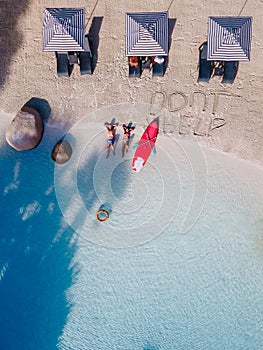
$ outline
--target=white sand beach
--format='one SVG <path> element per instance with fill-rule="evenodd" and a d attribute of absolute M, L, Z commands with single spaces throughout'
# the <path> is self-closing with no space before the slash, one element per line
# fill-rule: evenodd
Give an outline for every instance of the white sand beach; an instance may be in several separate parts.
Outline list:
<path fill-rule="evenodd" d="M 1 219 L 0 242 L 0 297 L 1 321 L 0 344 L 4 349 L 116 350 L 179 350 L 242 349 L 261 350 L 263 341 L 263 238 L 262 200 L 263 196 L 263 148 L 261 119 L 263 71 L 261 60 L 263 49 L 262 25 L 263 0 L 243 0 L 193 1 L 188 5 L 181 1 L 114 1 L 25 0 L 20 2 L 0 1 L 2 13 L 1 46 L 2 58 L 0 100 L 0 215 Z M 81 75 L 76 66 L 70 78 L 57 77 L 55 53 L 42 51 L 43 11 L 45 7 L 73 7 L 86 7 L 86 33 L 95 17 L 97 28 L 97 63 L 93 75 Z M 208 16 L 239 16 L 253 16 L 251 61 L 241 63 L 234 84 L 222 85 L 220 77 L 212 77 L 208 83 L 197 83 L 199 47 L 207 38 Z M 125 54 L 125 12 L 169 10 L 171 41 L 168 67 L 163 78 L 154 78 L 146 69 L 139 79 L 128 78 L 128 66 Z M 31 99 L 42 106 L 44 125 L 43 139 L 34 150 L 18 152 L 11 148 L 5 140 L 5 130 L 21 107 Z M 160 120 L 160 131 L 156 143 L 156 154 L 150 158 L 140 173 L 133 173 L 131 164 L 135 146 L 148 123 L 157 115 Z M 51 157 L 53 147 L 63 136 L 74 152 L 66 164 L 56 164 Z M 116 140 L 116 154 L 106 159 L 106 136 L 104 124 L 113 120 L 119 123 Z M 122 123 L 134 122 L 136 126 L 127 155 L 121 155 Z M 109 211 L 109 220 L 103 223 L 96 221 L 96 213 L 102 205 Z"/>

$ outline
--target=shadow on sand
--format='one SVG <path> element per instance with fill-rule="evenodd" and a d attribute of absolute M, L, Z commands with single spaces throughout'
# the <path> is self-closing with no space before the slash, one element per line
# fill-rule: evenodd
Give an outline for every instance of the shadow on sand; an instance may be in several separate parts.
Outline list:
<path fill-rule="evenodd" d="M 91 52 L 92 54 L 92 71 L 93 73 L 95 69 L 98 61 L 98 56 L 99 38 L 99 34 L 101 27 L 103 19 L 103 17 L 93 17 L 91 25 L 88 33 L 87 36 L 89 40 Z"/>
<path fill-rule="evenodd" d="M 171 47 L 172 41 L 172 35 L 176 22 L 176 18 L 168 18 L 168 52 L 169 52 Z M 166 71 L 169 64 L 169 54 L 165 59 L 164 73 L 164 75 Z"/>

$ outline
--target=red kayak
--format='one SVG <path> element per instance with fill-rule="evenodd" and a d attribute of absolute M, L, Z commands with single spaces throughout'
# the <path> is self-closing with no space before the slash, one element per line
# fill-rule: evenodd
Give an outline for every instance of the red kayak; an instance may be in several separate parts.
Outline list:
<path fill-rule="evenodd" d="M 155 144 L 159 130 L 159 120 L 160 119 L 156 118 L 148 125 L 139 142 L 138 141 L 136 152 L 135 152 L 132 164 L 132 170 L 136 172 L 138 172 L 143 168 L 147 161 L 150 155 L 154 149 Z"/>

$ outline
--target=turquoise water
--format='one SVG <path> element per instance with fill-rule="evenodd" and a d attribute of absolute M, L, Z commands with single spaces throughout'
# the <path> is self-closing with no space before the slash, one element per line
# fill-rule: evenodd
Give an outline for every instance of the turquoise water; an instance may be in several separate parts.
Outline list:
<path fill-rule="evenodd" d="M 91 240 L 92 232 L 87 236 L 77 233 L 76 227 L 83 226 L 83 217 L 78 217 L 74 202 L 66 205 L 74 215 L 75 224 L 72 229 L 57 196 L 55 182 L 55 169 L 50 153 L 55 138 L 44 139 L 37 149 L 27 152 L 15 152 L 2 141 L 0 153 L 1 228 L 0 239 L 0 339 L 1 349 L 36 349 L 40 350 L 63 349 L 71 350 L 96 349 L 144 350 L 205 349 L 262 349 L 263 339 L 263 258 L 262 169 L 248 162 L 240 161 L 225 155 L 209 151 L 204 152 L 207 165 L 207 194 L 200 215 L 184 234 L 177 228 L 177 219 L 186 208 L 184 201 L 177 206 L 179 210 L 166 230 L 137 246 L 110 248 Z M 92 183 L 84 175 L 81 160 L 78 169 L 78 189 L 86 207 L 84 188 L 92 189 Z M 131 187 L 127 185 L 119 189 L 113 184 L 113 192 L 122 191 L 122 196 L 130 196 Z M 187 198 L 189 181 L 182 180 L 182 197 Z M 154 158 L 148 167 L 154 167 L 158 158 Z M 121 174 L 126 165 L 118 162 Z M 95 170 L 96 161 L 89 169 L 92 174 Z M 131 177 L 130 182 L 132 187 L 137 180 Z M 147 195 L 144 208 L 153 209 L 147 204 Z M 126 221 L 128 226 L 132 223 L 127 215 Z M 68 187 L 64 187 L 66 201 Z"/>

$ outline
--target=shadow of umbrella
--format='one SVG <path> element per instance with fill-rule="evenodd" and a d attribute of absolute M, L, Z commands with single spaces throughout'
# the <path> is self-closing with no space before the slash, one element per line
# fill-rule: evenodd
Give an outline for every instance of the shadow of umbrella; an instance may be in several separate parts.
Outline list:
<path fill-rule="evenodd" d="M 168 51 L 170 51 L 170 49 L 172 41 L 172 35 L 176 22 L 176 18 L 168 18 Z"/>
<path fill-rule="evenodd" d="M 92 55 L 92 71 L 93 73 L 95 69 L 98 61 L 98 56 L 99 38 L 99 34 L 101 27 L 103 19 L 103 17 L 94 17 L 92 20 L 92 22 L 89 31 L 87 35 L 89 42 Z"/>

